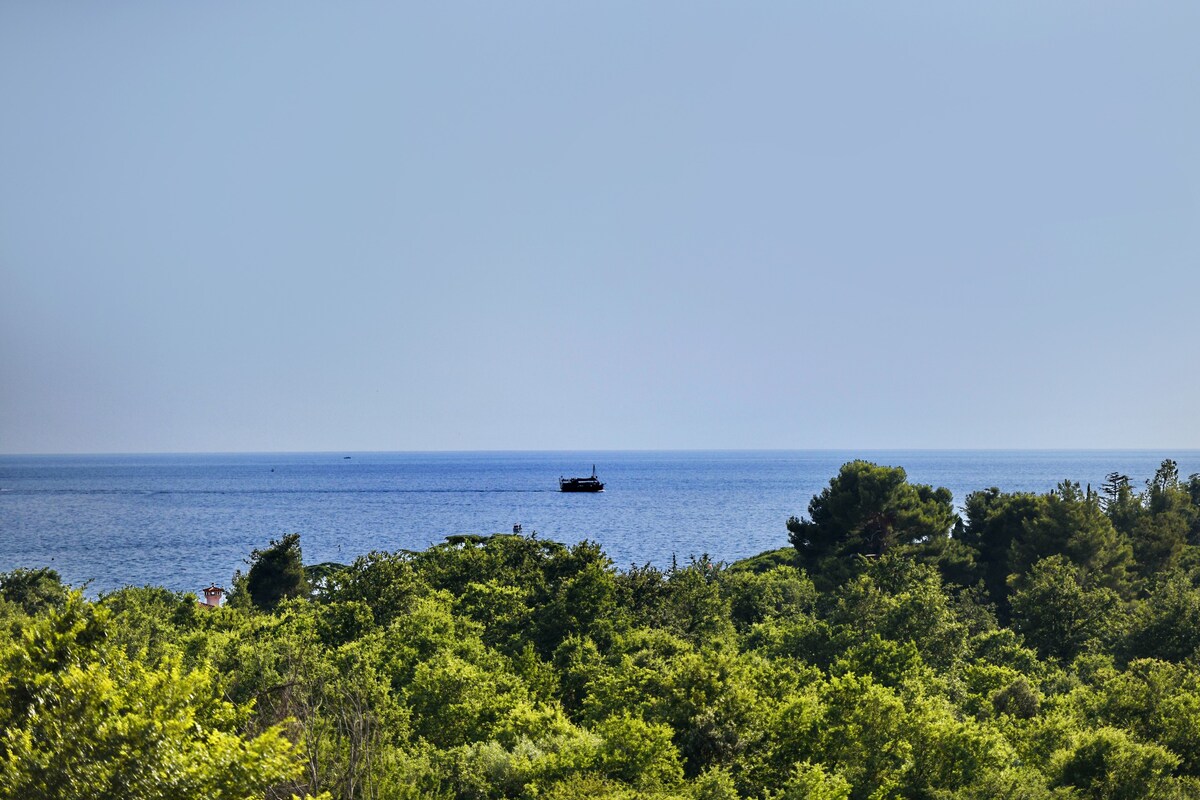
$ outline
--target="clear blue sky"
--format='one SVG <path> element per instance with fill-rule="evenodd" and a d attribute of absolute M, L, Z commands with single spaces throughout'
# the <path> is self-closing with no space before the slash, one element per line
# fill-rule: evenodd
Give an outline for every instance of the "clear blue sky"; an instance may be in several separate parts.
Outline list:
<path fill-rule="evenodd" d="M 0 452 L 907 447 L 1200 447 L 1200 3 L 960 2 L 912 3 L 474 3 L 0 3 Z"/>

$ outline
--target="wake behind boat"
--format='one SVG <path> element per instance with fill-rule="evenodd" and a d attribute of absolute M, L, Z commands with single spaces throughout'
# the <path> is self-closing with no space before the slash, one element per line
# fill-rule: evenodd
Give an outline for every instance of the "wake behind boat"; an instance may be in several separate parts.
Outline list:
<path fill-rule="evenodd" d="M 560 491 L 565 492 L 600 492 L 604 490 L 604 483 L 599 480 L 596 474 L 595 465 L 593 465 L 593 471 L 591 477 L 582 477 L 566 478 L 560 477 Z"/>

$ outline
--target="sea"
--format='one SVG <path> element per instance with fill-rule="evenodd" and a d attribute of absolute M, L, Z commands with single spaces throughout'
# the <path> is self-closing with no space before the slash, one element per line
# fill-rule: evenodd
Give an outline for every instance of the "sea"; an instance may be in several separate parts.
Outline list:
<path fill-rule="evenodd" d="M 906 469 L 910 481 L 950 488 L 959 507 L 970 492 L 995 486 L 1007 491 L 1048 491 L 1065 479 L 1098 488 L 1110 472 L 1121 472 L 1141 486 L 1167 457 L 1177 461 L 1182 476 L 1200 471 L 1200 451 L 825 450 L 791 451 L 320 453 L 0 456 L 0 570 L 48 567 L 92 597 L 126 586 L 152 585 L 193 592 L 210 584 L 227 585 L 253 551 L 288 533 L 300 533 L 305 563 L 348 562 L 371 551 L 420 550 L 456 534 L 521 533 L 571 544 L 585 539 L 599 543 L 618 567 L 649 564 L 665 567 L 704 554 L 725 563 L 787 545 L 786 519 L 806 514 L 807 505 L 846 461 L 860 458 Z M 594 467 L 607 489 L 598 494 L 560 493 L 558 478 L 590 475 Z"/>

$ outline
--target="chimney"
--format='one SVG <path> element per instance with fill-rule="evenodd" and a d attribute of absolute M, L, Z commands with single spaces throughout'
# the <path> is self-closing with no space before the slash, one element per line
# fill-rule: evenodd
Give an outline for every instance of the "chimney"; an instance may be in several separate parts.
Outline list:
<path fill-rule="evenodd" d="M 215 608 L 220 606 L 222 596 L 225 594 L 225 590 L 213 584 L 203 590 L 204 597 L 203 604 L 209 607 Z"/>

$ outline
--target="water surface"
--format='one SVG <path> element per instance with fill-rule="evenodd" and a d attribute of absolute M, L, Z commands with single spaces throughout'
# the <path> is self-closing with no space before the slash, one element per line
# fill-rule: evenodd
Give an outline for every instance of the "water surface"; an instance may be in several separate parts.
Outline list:
<path fill-rule="evenodd" d="M 728 561 L 787 544 L 786 518 L 804 514 L 810 498 L 824 487 L 843 462 L 856 457 L 907 468 L 910 480 L 948 487 L 959 505 L 970 491 L 997 485 L 1007 490 L 1047 491 L 1064 478 L 1099 486 L 1108 472 L 1122 471 L 1140 485 L 1166 456 L 1177 459 L 1182 475 L 1200 471 L 1200 451 L 688 451 L 654 452 L 369 453 L 73 456 L 0 456 L 0 570 L 47 565 L 93 594 L 126 585 L 153 584 L 194 591 L 211 582 L 226 583 L 252 550 L 285 533 L 300 532 L 306 562 L 347 561 L 370 550 L 420 549 L 453 534 L 506 532 L 519 522 L 525 532 L 570 543 L 586 538 L 599 542 L 620 567 L 635 563 L 669 564 L 672 558 L 704 553 Z M 558 477 L 590 474 L 593 462 L 608 488 L 601 494 L 564 494 L 557 491 Z"/>

